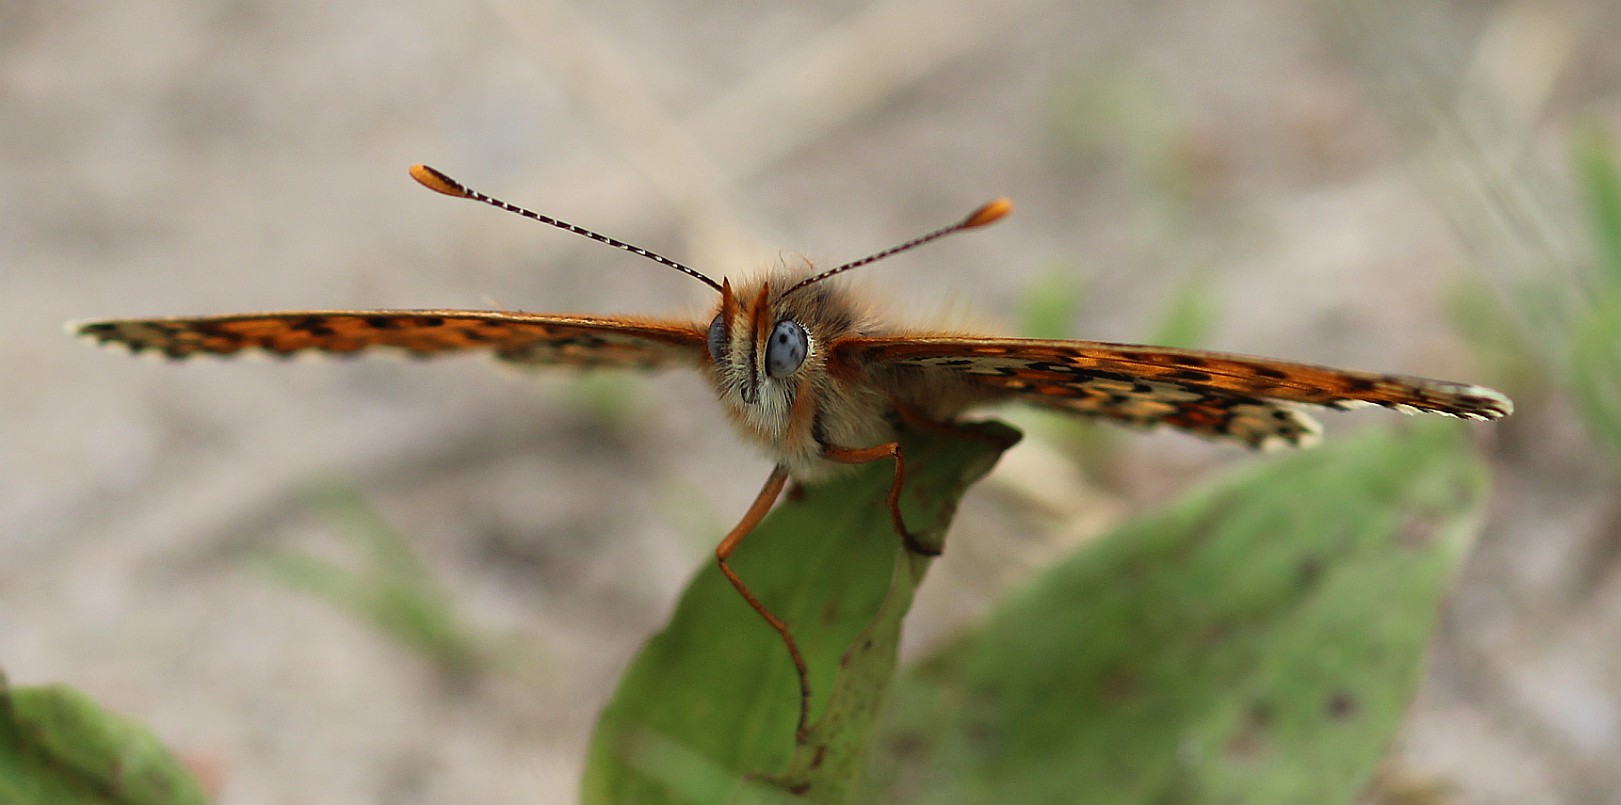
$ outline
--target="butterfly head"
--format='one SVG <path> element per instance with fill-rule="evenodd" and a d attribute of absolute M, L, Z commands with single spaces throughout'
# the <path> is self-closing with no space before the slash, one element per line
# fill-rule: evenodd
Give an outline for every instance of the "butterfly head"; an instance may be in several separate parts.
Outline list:
<path fill-rule="evenodd" d="M 847 295 L 830 285 L 808 286 L 801 293 L 785 294 L 780 290 L 793 284 L 780 275 L 734 287 L 728 279 L 722 283 L 721 299 L 707 327 L 707 352 L 711 380 L 725 406 L 752 430 L 774 440 L 791 428 L 796 418 L 810 416 L 817 390 L 827 384 L 827 345 L 857 329 L 859 316 Z"/>
<path fill-rule="evenodd" d="M 427 188 L 446 195 L 478 201 L 649 259 L 696 279 L 720 293 L 721 300 L 706 330 L 706 361 L 712 381 L 729 414 L 747 432 L 773 448 L 779 458 L 812 452 L 825 434 L 862 444 L 869 435 L 840 423 L 874 421 L 882 400 L 872 394 L 862 395 L 855 383 L 835 383 L 828 358 L 829 346 L 860 330 L 861 308 L 850 295 L 825 280 L 959 231 L 983 227 L 1009 214 L 1013 205 L 1001 197 L 981 206 L 964 219 L 901 244 L 821 272 L 777 273 L 766 279 L 734 287 L 659 254 L 508 203 L 473 190 L 431 167 L 414 165 L 410 175 Z"/>

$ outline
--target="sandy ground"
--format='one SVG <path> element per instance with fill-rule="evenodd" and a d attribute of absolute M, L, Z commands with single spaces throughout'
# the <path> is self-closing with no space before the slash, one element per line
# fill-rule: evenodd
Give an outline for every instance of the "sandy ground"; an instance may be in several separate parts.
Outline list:
<path fill-rule="evenodd" d="M 929 320 L 1011 327 L 1026 287 L 1056 271 L 1084 287 L 1074 334 L 1115 341 L 1145 338 L 1177 289 L 1197 280 L 1217 315 L 1205 345 L 1312 361 L 1501 383 L 1457 335 L 1443 311 L 1461 281 L 1483 278 L 1500 290 L 1537 258 L 1512 250 L 1468 181 L 1479 165 L 1438 131 L 1482 108 L 1480 136 L 1560 172 L 1571 127 L 1593 118 L 1621 128 L 1621 16 L 1606 2 L 1390 4 L 1382 12 L 1272 0 L 1133 2 L 640 3 L 594 2 L 98 3 L 9 0 L 0 14 L 0 548 L 0 664 L 16 683 L 65 681 L 150 724 L 167 742 L 214 770 L 222 803 L 547 802 L 571 799 L 591 722 L 618 671 L 767 472 L 767 462 L 737 445 L 696 377 L 670 376 L 612 386 L 626 413 L 608 418 L 570 381 L 493 372 L 485 360 L 163 364 L 91 349 L 61 334 L 66 319 L 300 308 L 463 307 L 644 314 L 701 311 L 708 292 L 678 275 L 600 246 L 416 188 L 404 167 L 427 161 L 484 190 L 663 252 L 715 274 L 741 274 L 793 255 L 847 260 L 947 222 L 996 194 L 1019 203 L 1009 222 L 867 270 L 863 282 L 895 309 Z M 1448 785 L 1462 802 L 1621 802 L 1621 609 L 1615 466 L 1590 443 L 1561 390 L 1526 382 L 1515 419 L 1480 436 L 1498 478 L 1487 530 L 1449 607 L 1424 689 L 1392 757 L 1393 779 Z M 298 490 L 327 475 L 344 479 L 412 539 L 480 634 L 501 635 L 526 670 L 448 686 L 430 664 L 332 607 L 267 580 L 244 557 L 270 545 L 343 557 L 333 526 L 299 503 Z M 912 650 L 924 650 L 1057 548 L 1007 538 L 1022 477 L 1017 467 L 971 501 L 909 627 Z M 1076 490 L 1095 520 L 1152 506 L 1248 455 L 1165 434 L 1126 438 L 1108 490 Z M 1361 415 L 1333 418 L 1329 435 L 1381 421 Z M 1470 103 L 1434 78 L 1467 75 Z M 1557 205 L 1558 185 L 1527 203 Z"/>

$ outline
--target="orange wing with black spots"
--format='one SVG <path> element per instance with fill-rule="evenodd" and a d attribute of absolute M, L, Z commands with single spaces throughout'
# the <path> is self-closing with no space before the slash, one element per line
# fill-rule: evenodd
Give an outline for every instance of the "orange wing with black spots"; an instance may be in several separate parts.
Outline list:
<path fill-rule="evenodd" d="M 1319 366 L 1211 352 L 1101 342 L 913 335 L 846 339 L 833 347 L 835 359 L 853 366 L 883 366 L 949 374 L 953 381 L 973 386 L 988 397 L 1012 399 L 1138 425 L 1166 425 L 1210 437 L 1238 440 L 1256 448 L 1275 443 L 1303 444 L 1312 441 L 1320 430 L 1315 421 L 1288 403 L 1303 403 L 1342 409 L 1374 404 L 1406 413 L 1431 412 L 1472 420 L 1496 419 L 1512 412 L 1512 404 L 1504 395 L 1484 387 L 1421 378 L 1333 369 Z"/>
<path fill-rule="evenodd" d="M 308 351 L 345 355 L 375 348 L 392 348 L 423 357 L 455 352 L 487 351 L 504 360 L 525 364 L 651 368 L 698 364 L 705 354 L 703 334 L 694 324 L 664 320 L 457 310 L 284 311 L 280 312 L 205 317 L 110 320 L 75 325 L 76 333 L 103 343 L 121 343 L 134 352 L 150 352 L 178 359 L 200 354 L 230 355 L 255 349 L 283 356 Z"/>

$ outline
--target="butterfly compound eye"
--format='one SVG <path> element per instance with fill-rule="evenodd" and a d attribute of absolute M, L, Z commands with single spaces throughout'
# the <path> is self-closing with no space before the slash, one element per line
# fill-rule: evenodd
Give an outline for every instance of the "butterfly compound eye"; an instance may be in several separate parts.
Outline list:
<path fill-rule="evenodd" d="M 767 374 L 775 378 L 781 378 L 794 372 L 803 364 L 808 350 L 808 336 L 804 328 L 789 319 L 778 322 L 767 345 L 765 362 Z"/>
<path fill-rule="evenodd" d="M 717 314 L 709 326 L 707 336 L 707 344 L 710 356 L 714 362 L 718 364 L 723 362 L 723 354 L 726 344 L 726 335 L 724 327 L 723 314 Z"/>

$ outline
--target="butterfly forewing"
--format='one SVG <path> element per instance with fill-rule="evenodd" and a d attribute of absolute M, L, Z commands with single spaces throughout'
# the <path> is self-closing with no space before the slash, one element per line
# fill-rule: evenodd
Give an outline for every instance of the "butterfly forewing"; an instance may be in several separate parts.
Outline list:
<path fill-rule="evenodd" d="M 200 353 L 226 355 L 255 349 L 285 356 L 303 351 L 345 354 L 380 347 L 395 348 L 416 356 L 484 349 L 503 359 L 521 363 L 584 366 L 658 367 L 668 365 L 695 365 L 703 356 L 703 335 L 690 323 L 617 317 L 542 315 L 491 311 L 441 310 L 381 310 L 377 311 L 303 311 L 203 317 L 108 320 L 77 325 L 77 333 L 104 343 L 121 343 L 136 352 L 152 352 L 179 359 Z"/>
<path fill-rule="evenodd" d="M 1025 401 L 1070 413 L 1102 417 L 1123 424 L 1145 427 L 1165 425 L 1209 438 L 1234 440 L 1259 449 L 1280 445 L 1308 446 L 1316 442 L 1322 429 L 1312 417 L 1288 404 L 1250 396 L 1157 381 L 1129 381 L 1103 377 L 1054 387 L 1048 383 L 1012 392 Z"/>
<path fill-rule="evenodd" d="M 1376 404 L 1404 412 L 1427 411 L 1470 419 L 1496 419 L 1513 408 L 1503 395 L 1482 387 L 1418 378 L 1332 369 L 1318 366 L 1210 352 L 1099 342 L 913 335 L 846 339 L 835 347 L 838 359 L 853 365 L 885 365 L 945 373 L 988 394 L 1135 424 L 1163 424 L 1206 435 L 1236 439 L 1260 447 L 1276 439 L 1295 444 L 1310 442 L 1318 431 L 1314 421 L 1284 403 L 1304 403 L 1342 408 Z"/>

